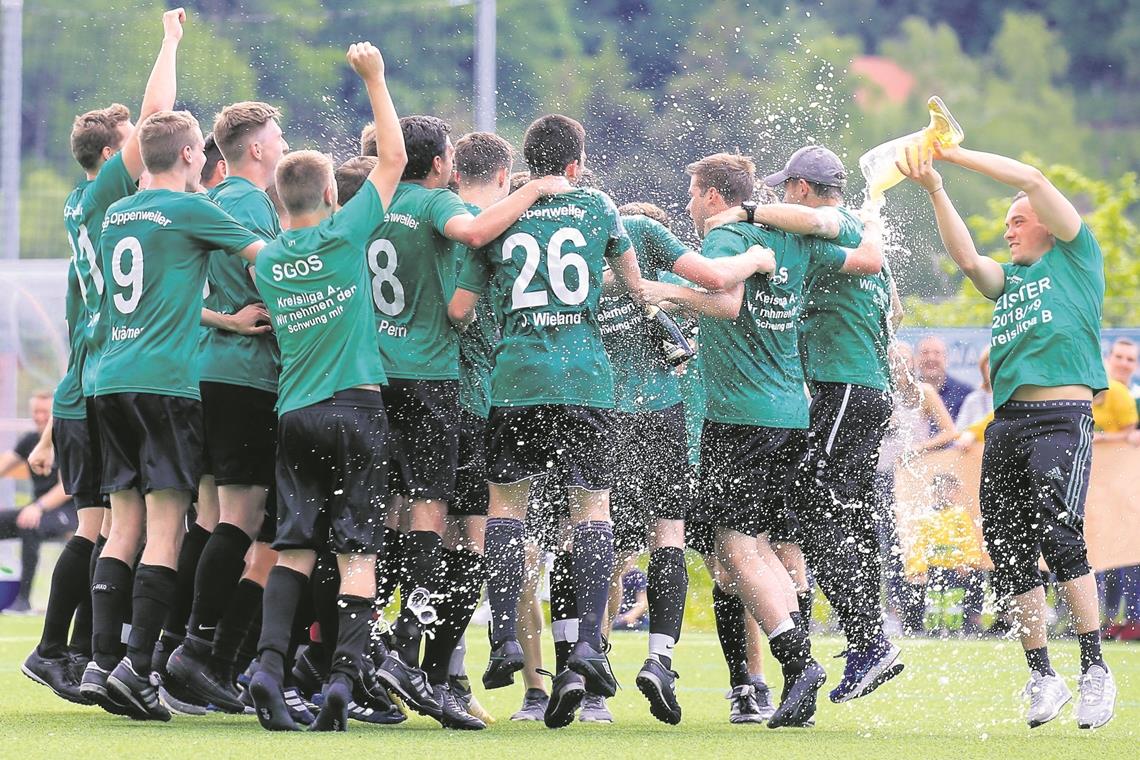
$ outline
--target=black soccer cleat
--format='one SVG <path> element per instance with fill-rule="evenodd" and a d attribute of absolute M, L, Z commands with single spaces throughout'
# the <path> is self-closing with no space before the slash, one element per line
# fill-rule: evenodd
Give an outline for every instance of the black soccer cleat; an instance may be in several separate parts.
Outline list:
<path fill-rule="evenodd" d="M 564 669 L 553 678 L 552 689 L 543 719 L 545 726 L 552 729 L 564 728 L 574 722 L 576 712 L 586 694 L 585 679 L 577 673 L 568 669 Z"/>
<path fill-rule="evenodd" d="M 615 696 L 618 684 L 614 676 L 607 655 L 595 649 L 586 641 L 578 640 L 567 660 L 567 667 L 582 676 L 585 680 L 586 689 L 592 694 L 607 698 Z"/>
<path fill-rule="evenodd" d="M 349 717 L 365 722 L 388 725 L 404 722 L 407 716 L 392 700 L 384 686 L 379 679 L 376 669 L 370 657 L 361 657 L 361 666 L 353 682 L 352 697 L 353 703 L 350 707 Z M 357 708 L 354 713 L 353 707 Z"/>
<path fill-rule="evenodd" d="M 80 683 L 79 690 L 82 696 L 112 715 L 127 716 L 131 714 L 127 706 L 119 702 L 112 693 L 108 691 L 107 682 L 110 671 L 102 669 L 95 661 L 91 661 L 85 669 Z"/>
<path fill-rule="evenodd" d="M 486 728 L 486 724 L 481 720 L 470 714 L 452 691 L 450 685 L 445 683 L 433 686 L 434 696 L 441 709 L 441 714 L 438 719 L 443 728 L 459 730 L 481 730 Z"/>
<path fill-rule="evenodd" d="M 159 680 L 153 673 L 148 673 L 144 676 L 136 672 L 129 658 L 125 657 L 108 676 L 106 681 L 108 693 L 113 695 L 119 702 L 127 706 L 129 717 L 138 720 L 154 720 L 168 722 L 171 718 L 171 713 L 160 701 L 158 692 Z"/>
<path fill-rule="evenodd" d="M 245 707 L 241 702 L 240 696 L 227 675 L 219 673 L 208 661 L 187 650 L 184 644 L 173 651 L 167 661 L 166 669 L 171 678 L 200 702 L 212 705 L 223 712 L 234 714 L 243 714 Z"/>
<path fill-rule="evenodd" d="M 50 689 L 59 697 L 69 702 L 82 705 L 89 705 L 93 703 L 82 695 L 79 689 L 79 683 L 73 677 L 68 657 L 47 658 L 40 655 L 37 649 L 33 649 L 21 666 L 21 672 L 30 679 Z"/>
<path fill-rule="evenodd" d="M 281 684 L 271 676 L 259 670 L 252 678 L 249 685 L 249 693 L 254 703 L 256 715 L 262 728 L 271 731 L 296 731 L 300 730 L 296 723 L 291 716 L 284 697 Z"/>
<path fill-rule="evenodd" d="M 522 650 L 518 640 L 508 639 L 493 646 L 489 659 L 488 665 L 482 677 L 482 683 L 487 690 L 505 687 L 514 684 L 514 673 L 521 670 L 525 667 Z"/>
<path fill-rule="evenodd" d="M 651 714 L 660 721 L 670 725 L 676 725 L 681 722 L 682 712 L 675 693 L 676 673 L 666 668 L 654 658 L 648 658 L 636 678 L 636 685 L 649 702 Z"/>
<path fill-rule="evenodd" d="M 809 661 L 806 667 L 785 684 L 785 696 L 779 706 L 768 721 L 768 728 L 776 728 L 792 726 L 806 726 L 808 721 L 815 715 L 813 708 L 817 693 L 826 681 L 826 673 L 820 664 L 813 659 Z"/>
<path fill-rule="evenodd" d="M 347 684 L 340 679 L 327 685 L 323 692 L 323 702 L 315 720 L 308 730 L 319 732 L 347 732 L 348 708 L 351 701 L 351 690 Z"/>
<path fill-rule="evenodd" d="M 404 664 L 395 651 L 390 652 L 376 672 L 379 679 L 389 690 L 393 692 L 411 709 L 419 714 L 438 719 L 441 715 L 441 708 L 435 697 L 426 675 L 422 669 Z"/>

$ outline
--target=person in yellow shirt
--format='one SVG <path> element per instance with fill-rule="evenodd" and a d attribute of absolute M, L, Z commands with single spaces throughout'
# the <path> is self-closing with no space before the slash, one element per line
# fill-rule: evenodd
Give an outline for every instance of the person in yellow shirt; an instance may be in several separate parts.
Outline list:
<path fill-rule="evenodd" d="M 980 632 L 983 597 L 983 576 L 979 571 L 982 561 L 982 551 L 976 524 L 960 503 L 961 482 L 955 475 L 943 472 L 935 475 L 931 483 L 933 498 L 932 511 L 918 520 L 914 530 L 914 540 L 906 557 L 905 570 L 908 582 L 917 586 L 925 585 L 928 599 L 934 594 L 945 595 L 951 590 L 962 589 L 963 634 L 974 635 Z"/>

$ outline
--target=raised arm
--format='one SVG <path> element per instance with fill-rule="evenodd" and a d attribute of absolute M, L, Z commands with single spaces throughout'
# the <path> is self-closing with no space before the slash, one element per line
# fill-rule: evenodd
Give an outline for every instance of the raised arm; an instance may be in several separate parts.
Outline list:
<path fill-rule="evenodd" d="M 897 331 L 900 327 L 903 321 L 905 314 L 905 310 L 902 302 L 899 296 L 896 284 L 892 276 L 890 279 L 890 312 L 889 319 L 892 331 Z"/>
<path fill-rule="evenodd" d="M 937 225 L 944 247 L 961 270 L 988 299 L 995 300 L 1000 296 L 1004 288 L 1005 275 L 1001 265 L 992 259 L 979 255 L 965 223 L 954 207 L 944 187 L 942 177 L 933 167 L 933 153 L 925 148 L 907 149 L 905 163 L 896 161 L 896 166 L 903 175 L 923 188 L 929 195 L 935 214 Z"/>
<path fill-rule="evenodd" d="M 443 230 L 445 237 L 473 248 L 479 248 L 486 245 L 498 237 L 541 197 L 570 191 L 575 189 L 565 176 L 548 176 L 529 181 L 518 190 L 484 210 L 476 216 L 461 213 L 446 222 Z"/>
<path fill-rule="evenodd" d="M 1082 220 L 1072 203 L 1035 167 L 1005 156 L 957 147 L 947 148 L 936 147 L 935 157 L 982 174 L 1026 193 L 1030 203 L 1042 224 L 1059 240 L 1066 243 L 1075 239 L 1080 230 Z"/>
<path fill-rule="evenodd" d="M 183 24 L 186 18 L 185 12 L 181 7 L 164 13 L 162 18 L 164 35 L 161 47 L 147 83 L 138 117 L 138 124 L 154 113 L 173 109 L 176 97 L 176 53 L 183 34 Z M 122 160 L 131 177 L 137 180 L 142 174 L 144 169 L 138 138 L 137 126 L 122 148 Z"/>
<path fill-rule="evenodd" d="M 375 186 L 384 209 L 388 209 L 407 162 L 407 156 L 398 116 L 386 84 L 385 75 L 385 63 L 379 50 L 368 41 L 351 45 L 347 54 L 350 65 L 363 80 L 369 97 L 376 129 L 378 162 L 369 175 L 367 180 Z"/>

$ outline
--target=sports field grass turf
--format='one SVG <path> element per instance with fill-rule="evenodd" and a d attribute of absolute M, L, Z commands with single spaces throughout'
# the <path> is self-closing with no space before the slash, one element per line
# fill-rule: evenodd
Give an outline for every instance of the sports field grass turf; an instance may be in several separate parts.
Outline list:
<path fill-rule="evenodd" d="M 1078 731 L 1068 706 L 1056 722 L 1031 731 L 1023 724 L 1017 692 L 1024 682 L 1024 665 L 1017 645 L 1009 642 L 909 640 L 902 643 L 907 670 L 893 683 L 865 699 L 838 706 L 822 700 L 815 729 L 802 730 L 730 725 L 724 691 L 726 675 L 714 634 L 684 635 L 676 658 L 684 717 L 681 726 L 671 727 L 655 722 L 632 681 L 645 652 L 645 634 L 615 635 L 613 664 L 624 689 L 609 703 L 617 722 L 610 726 L 576 724 L 559 732 L 507 720 L 521 699 L 521 687 L 476 694 L 499 722 L 480 733 L 447 732 L 432 721 L 415 715 L 398 727 L 377 727 L 351 722 L 348 735 L 270 734 L 261 730 L 253 717 L 213 716 L 202 718 L 175 717 L 171 724 L 139 723 L 61 701 L 19 673 L 19 664 L 38 638 L 40 618 L 0 615 L 0 758 L 18 760 L 25 758 L 191 758 L 201 760 L 277 758 L 288 760 L 381 757 L 409 760 L 524 757 L 539 760 L 603 760 L 616 757 L 705 759 L 722 757 L 919 759 L 984 757 L 1015 758 L 1134 758 L 1140 749 L 1140 646 L 1109 644 L 1105 653 L 1121 684 L 1116 719 L 1097 732 Z M 829 672 L 830 686 L 838 679 L 843 661 L 829 657 L 842 648 L 839 638 L 817 638 L 815 650 Z M 1054 664 L 1075 690 L 1076 646 L 1067 642 L 1054 645 Z M 475 678 L 486 661 L 486 641 L 472 628 L 468 663 Z M 777 670 L 769 665 L 771 685 L 778 687 Z"/>

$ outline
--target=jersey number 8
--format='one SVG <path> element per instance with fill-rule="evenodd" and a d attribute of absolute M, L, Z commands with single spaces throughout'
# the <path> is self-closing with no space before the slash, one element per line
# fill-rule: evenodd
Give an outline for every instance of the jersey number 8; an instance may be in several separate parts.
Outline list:
<path fill-rule="evenodd" d="M 551 289 L 558 300 L 565 305 L 576 305 L 584 302 L 589 292 L 589 272 L 587 263 L 581 255 L 573 252 L 563 253 L 562 249 L 567 242 L 578 248 L 583 248 L 587 245 L 583 235 L 577 228 L 561 228 L 550 238 L 547 248 L 547 268 Z M 505 239 L 502 250 L 502 261 L 511 261 L 516 248 L 522 248 L 525 253 L 525 260 L 512 288 L 512 310 L 548 306 L 549 294 L 546 290 L 526 291 L 539 268 L 541 253 L 538 241 L 529 233 L 516 233 Z M 577 285 L 572 289 L 567 286 L 566 273 L 569 268 L 576 272 Z"/>
<path fill-rule="evenodd" d="M 405 304 L 405 292 L 402 284 L 395 276 L 397 264 L 397 253 L 392 243 L 386 239 L 377 239 L 371 243 L 367 251 L 367 260 L 369 268 L 373 275 L 372 282 L 373 299 L 377 309 L 388 316 L 395 317 L 403 311 Z M 384 292 L 384 284 L 388 285 L 393 296 L 389 299 Z M 386 261 L 385 266 L 380 265 L 380 253 L 385 253 Z"/>

